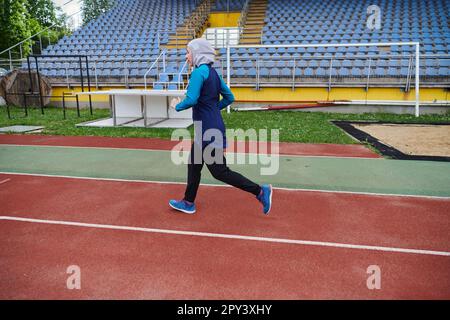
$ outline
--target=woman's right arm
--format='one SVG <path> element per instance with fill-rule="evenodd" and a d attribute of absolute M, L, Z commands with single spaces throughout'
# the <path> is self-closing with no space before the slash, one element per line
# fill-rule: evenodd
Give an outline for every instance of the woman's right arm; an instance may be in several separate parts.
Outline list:
<path fill-rule="evenodd" d="M 234 102 L 235 98 L 230 89 L 226 84 L 222 78 L 222 77 L 219 76 L 221 83 L 221 94 L 223 98 L 223 99 L 220 100 L 219 105 L 219 110 L 221 110 L 225 108 L 233 102 Z"/>

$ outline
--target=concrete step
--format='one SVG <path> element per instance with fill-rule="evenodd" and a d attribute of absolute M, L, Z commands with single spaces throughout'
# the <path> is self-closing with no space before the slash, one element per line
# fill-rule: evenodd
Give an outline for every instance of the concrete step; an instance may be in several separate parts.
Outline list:
<path fill-rule="evenodd" d="M 250 25 L 245 25 L 243 31 L 244 32 L 260 32 L 262 28 L 263 30 L 263 25 L 258 26 Z"/>
<path fill-rule="evenodd" d="M 176 28 L 176 32 L 180 33 L 181 32 L 190 32 L 191 28 L 189 27 L 181 27 L 177 29 Z"/>
<path fill-rule="evenodd" d="M 253 23 L 258 23 L 262 21 L 263 23 L 264 21 L 264 17 L 260 17 L 262 18 L 252 19 L 248 19 L 247 17 L 246 21 Z"/>
<path fill-rule="evenodd" d="M 264 28 L 262 27 L 257 27 L 245 26 L 243 30 L 243 32 L 248 33 L 253 33 L 262 32 L 260 31 Z"/>
<path fill-rule="evenodd" d="M 175 38 L 175 37 L 173 38 L 169 38 L 168 42 L 174 42 L 179 41 L 177 42 L 184 41 L 188 41 L 194 38 L 190 37 L 181 37 Z"/>
<path fill-rule="evenodd" d="M 191 28 L 189 27 L 182 27 L 181 29 L 181 27 L 177 29 L 176 30 L 177 33 L 184 32 L 190 32 L 191 30 Z"/>
<path fill-rule="evenodd" d="M 251 39 L 260 38 L 261 36 L 260 32 L 259 34 L 242 34 L 240 38 L 242 39 L 246 38 L 244 39 Z"/>
<path fill-rule="evenodd" d="M 161 45 L 162 48 L 171 49 L 185 49 L 187 45 L 187 42 L 186 44 L 182 44 L 182 45 L 179 44 L 178 46 L 174 45 Z"/>
<path fill-rule="evenodd" d="M 262 21 L 264 21 L 265 17 L 253 17 L 255 18 L 249 17 L 251 18 L 247 18 L 246 21 L 250 21 L 250 22 L 254 23 Z"/>
<path fill-rule="evenodd" d="M 256 24 L 259 24 L 264 23 L 264 19 L 248 19 L 247 18 L 246 23 Z"/>
<path fill-rule="evenodd" d="M 188 41 L 179 41 L 178 43 L 174 42 L 169 42 L 166 44 L 164 44 L 170 46 L 174 46 L 183 47 L 187 45 L 187 44 L 190 40 Z"/>
<path fill-rule="evenodd" d="M 244 28 L 251 29 L 261 29 L 263 28 L 265 24 L 263 23 L 246 23 L 244 26 Z"/>
<path fill-rule="evenodd" d="M 241 38 L 255 38 L 259 37 L 259 38 L 261 37 L 261 33 L 243 33 L 241 36 Z"/>
<path fill-rule="evenodd" d="M 264 20 L 266 16 L 264 15 L 260 16 L 248 16 L 247 15 L 246 20 Z"/>
<path fill-rule="evenodd" d="M 253 40 L 249 39 L 243 39 L 239 41 L 239 44 L 247 44 L 249 45 L 254 44 L 258 45 L 262 43 L 261 42 L 260 39 L 256 40 L 258 39 Z"/>

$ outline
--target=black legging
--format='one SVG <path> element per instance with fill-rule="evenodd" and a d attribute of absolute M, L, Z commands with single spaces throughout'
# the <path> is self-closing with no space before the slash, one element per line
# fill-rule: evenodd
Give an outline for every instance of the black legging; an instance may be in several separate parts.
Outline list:
<path fill-rule="evenodd" d="M 217 154 L 217 157 L 222 159 L 221 163 L 214 162 L 210 163 L 206 162 L 208 168 L 214 178 L 228 184 L 253 194 L 256 196 L 260 194 L 261 190 L 260 186 L 240 174 L 233 171 L 227 167 L 223 149 L 215 149 L 210 153 L 214 158 Z M 191 149 L 188 166 L 188 170 L 187 185 L 184 200 L 191 202 L 194 202 L 196 197 L 201 177 L 201 171 L 205 162 L 204 160 L 203 151 L 196 143 L 193 143 Z M 197 159 L 197 164 L 193 161 Z"/>

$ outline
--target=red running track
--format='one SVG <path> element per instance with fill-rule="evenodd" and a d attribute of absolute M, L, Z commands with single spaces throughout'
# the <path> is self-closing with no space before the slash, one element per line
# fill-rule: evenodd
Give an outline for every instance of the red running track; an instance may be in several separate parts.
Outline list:
<path fill-rule="evenodd" d="M 9 134 L 5 135 L 0 135 L 0 144 L 6 144 L 56 146 L 93 147 L 118 148 L 142 149 L 157 150 L 171 150 L 178 142 L 165 139 L 151 138 L 128 138 L 85 136 L 71 136 L 31 135 L 24 135 Z M 351 145 L 327 144 L 285 143 L 287 142 L 279 142 L 279 154 L 290 155 L 315 156 L 351 157 L 366 158 L 381 158 L 381 156 L 362 145 L 357 144 Z M 248 142 L 243 149 L 249 151 Z M 236 142 L 233 150 L 239 150 Z"/>
<path fill-rule="evenodd" d="M 0 220 L 0 299 L 272 299 L 450 299 L 450 257 L 442 256 L 255 241 L 172 234 L 151 233 L 127 230 L 111 230 L 71 226 Z M 201 186 L 198 196 L 197 213 L 191 216 L 175 212 L 167 206 L 167 200 L 182 196 L 184 185 L 27 176 L 2 173 L 0 180 L 1 215 L 39 219 L 239 235 L 428 250 L 450 252 L 449 200 L 412 197 L 381 196 L 303 191 L 275 190 L 273 207 L 269 216 L 264 216 L 257 200 L 242 191 L 225 187 Z M 77 264 L 81 269 L 81 290 L 68 290 L 66 268 Z M 369 290 L 366 285 L 369 265 L 378 265 L 381 270 L 381 290 Z"/>

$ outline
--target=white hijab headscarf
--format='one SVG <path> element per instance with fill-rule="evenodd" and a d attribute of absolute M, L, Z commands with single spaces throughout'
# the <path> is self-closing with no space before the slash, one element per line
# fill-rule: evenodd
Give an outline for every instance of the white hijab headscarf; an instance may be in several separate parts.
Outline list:
<path fill-rule="evenodd" d="M 191 51 L 194 65 L 196 68 L 202 64 L 207 64 L 214 63 L 215 51 L 211 44 L 207 40 L 203 38 L 199 38 L 191 41 L 187 45 L 190 50 Z"/>

